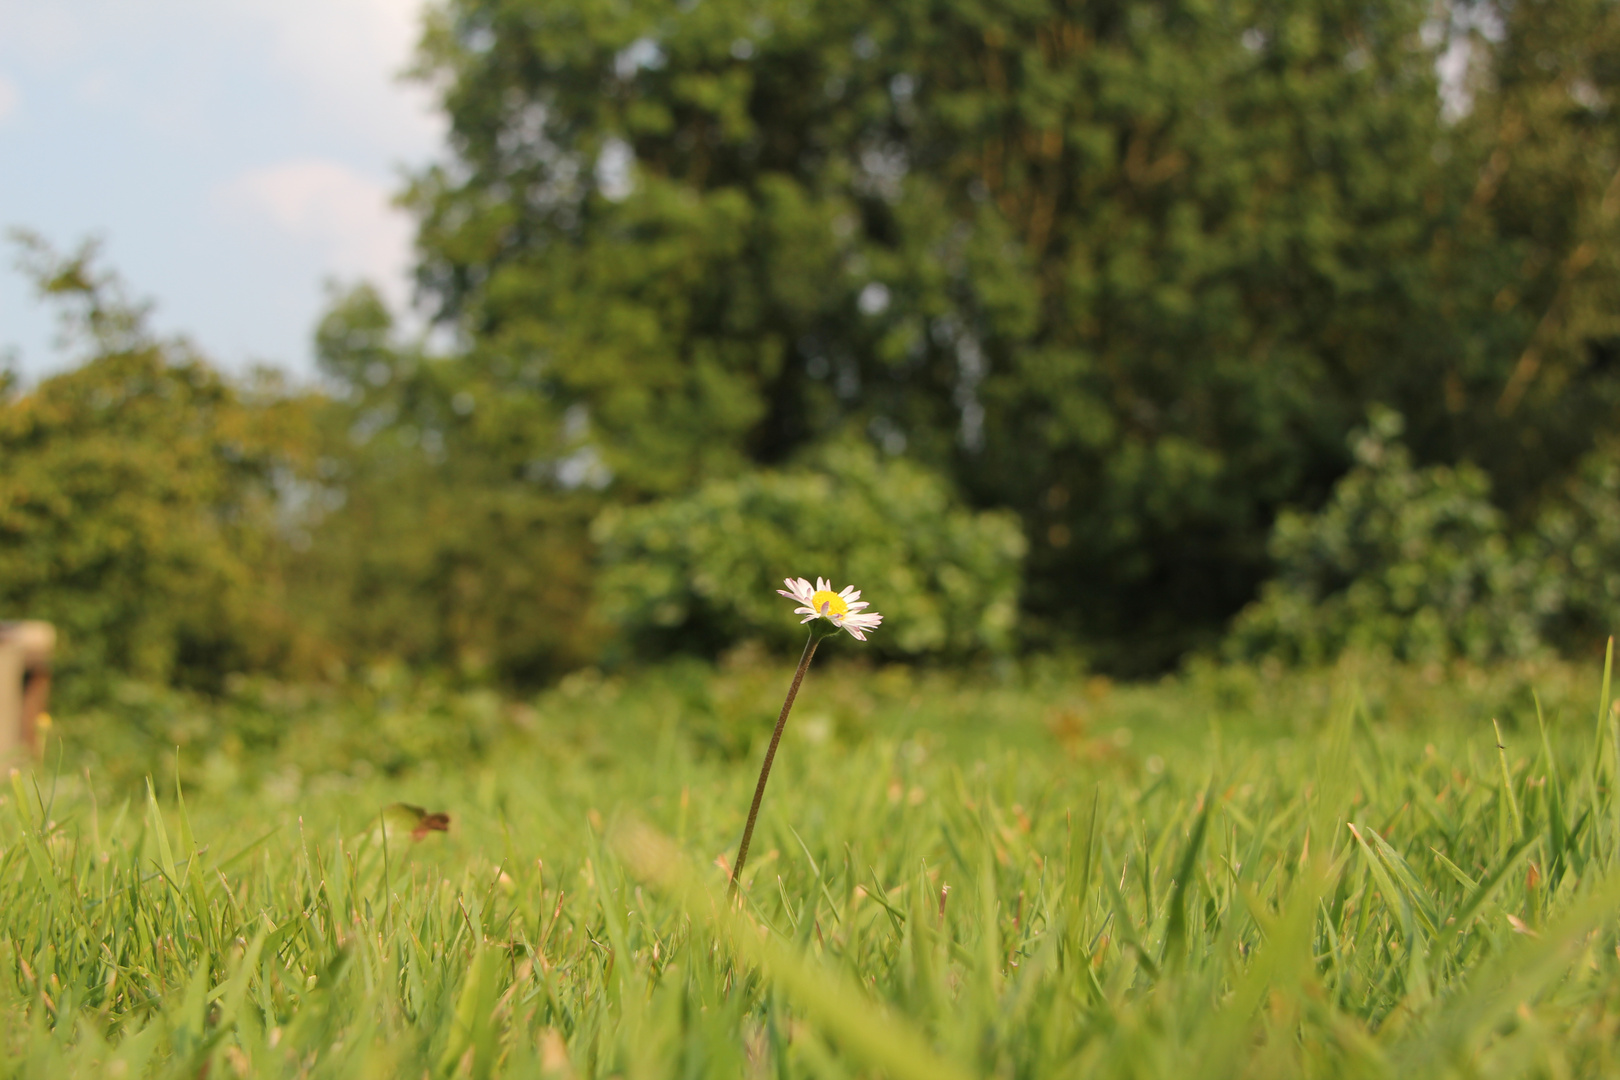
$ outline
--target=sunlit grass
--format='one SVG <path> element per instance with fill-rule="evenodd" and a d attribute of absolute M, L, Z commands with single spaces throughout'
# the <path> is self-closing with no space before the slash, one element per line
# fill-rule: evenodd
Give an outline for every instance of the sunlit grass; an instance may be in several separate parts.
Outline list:
<path fill-rule="evenodd" d="M 1544 729 L 1527 694 L 1501 692 L 1502 750 L 1484 707 L 1496 684 L 1464 685 L 1463 675 L 1356 673 L 1294 682 L 1228 672 L 1146 690 L 1031 676 L 1012 684 L 828 667 L 805 687 L 755 840 L 740 909 L 725 904 L 725 870 L 780 688 L 765 670 L 681 671 L 621 682 L 584 679 L 524 707 L 486 750 L 449 761 L 416 760 L 393 775 L 345 760 L 320 775 L 296 745 L 237 755 L 192 783 L 187 759 L 226 751 L 191 747 L 148 790 L 99 762 L 85 775 L 71 770 L 97 736 L 79 727 L 56 767 L 12 779 L 0 814 L 0 1076 L 734 1076 L 1375 1076 L 1612 1074 L 1620 1003 L 1620 818 L 1613 719 L 1595 669 L 1550 685 Z M 397 802 L 449 813 L 451 830 L 414 840 Z M 312 704 L 355 732 L 344 744 L 364 748 L 364 707 Z"/>

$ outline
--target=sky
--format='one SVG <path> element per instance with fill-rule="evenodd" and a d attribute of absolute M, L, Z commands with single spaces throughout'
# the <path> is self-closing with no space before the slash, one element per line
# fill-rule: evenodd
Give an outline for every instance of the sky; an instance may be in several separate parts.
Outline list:
<path fill-rule="evenodd" d="M 401 306 L 409 301 L 410 217 L 390 205 L 407 172 L 439 156 L 445 130 L 426 87 L 401 81 L 418 37 L 422 0 L 0 0 L 0 232 L 25 227 L 65 252 L 92 238 L 100 240 L 105 265 L 122 275 L 132 295 L 154 302 L 153 325 L 163 334 L 184 333 L 226 371 L 270 363 L 305 378 L 313 374 L 311 339 L 330 282 L 369 279 Z M 33 381 L 70 361 L 55 346 L 55 318 L 15 268 L 17 245 L 0 239 L 0 360 Z"/>

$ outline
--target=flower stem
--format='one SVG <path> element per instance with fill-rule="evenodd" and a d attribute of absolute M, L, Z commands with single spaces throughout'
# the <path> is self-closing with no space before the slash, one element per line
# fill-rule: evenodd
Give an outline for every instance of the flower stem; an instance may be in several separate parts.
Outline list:
<path fill-rule="evenodd" d="M 734 895 L 744 867 L 772 764 L 790 712 L 803 679 L 819 642 L 819 636 L 812 630 L 784 702 L 764 759 L 738 852 L 734 863 L 727 894 Z"/>

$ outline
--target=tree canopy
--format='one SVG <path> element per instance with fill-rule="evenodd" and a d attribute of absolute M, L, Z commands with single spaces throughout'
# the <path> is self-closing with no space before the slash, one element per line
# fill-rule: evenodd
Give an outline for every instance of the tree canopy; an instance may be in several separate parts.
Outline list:
<path fill-rule="evenodd" d="M 981 4 L 973 0 L 615 3 L 587 0 L 448 0 L 426 34 L 421 71 L 442 85 L 452 156 L 416 178 L 407 197 L 420 218 L 420 282 L 440 315 L 468 335 L 470 368 L 547 417 L 568 416 L 611 471 L 618 499 L 679 495 L 707 479 L 780 463 L 849 430 L 947 473 L 976 504 L 1014 509 L 1031 539 L 1024 607 L 1039 637 L 1077 638 L 1154 665 L 1216 632 L 1270 571 L 1265 538 L 1281 507 L 1320 504 L 1349 463 L 1345 439 L 1375 402 L 1400 410 L 1420 460 L 1478 460 L 1510 508 L 1529 504 L 1576 456 L 1615 398 L 1606 367 L 1612 305 L 1612 83 L 1599 44 L 1614 39 L 1613 4 L 1514 4 L 1479 76 L 1468 116 L 1448 121 L 1435 62 L 1468 28 L 1439 28 L 1420 0 L 1207 4 L 1185 0 Z"/>
<path fill-rule="evenodd" d="M 0 600 L 81 613 L 116 665 L 162 674 L 213 648 L 216 673 L 275 635 L 192 632 L 269 612 L 299 627 L 314 651 L 342 662 L 382 655 L 514 679 L 536 680 L 645 641 L 711 651 L 759 631 L 761 612 L 722 599 L 728 585 L 820 570 L 776 564 L 790 551 L 867 568 L 882 547 L 926 602 L 952 608 L 905 655 L 1071 645 L 1114 672 L 1153 672 L 1219 640 L 1245 608 L 1232 648 L 1299 657 L 1370 639 L 1413 654 L 1509 655 L 1613 627 L 1615 503 L 1613 431 L 1620 394 L 1620 8 L 1613 0 L 1432 4 L 1425 0 L 1005 0 L 440 0 L 428 13 L 417 74 L 435 88 L 449 126 L 443 159 L 411 177 L 401 199 L 417 218 L 417 283 L 447 347 L 409 340 L 371 288 L 340 288 L 315 335 L 323 382 L 318 391 L 264 390 L 218 378 L 185 345 L 152 341 L 80 258 L 40 266 L 47 294 L 79 298 L 90 363 L 28 393 L 0 394 L 0 532 Z M 1402 433 L 1381 467 L 1357 458 L 1358 429 L 1397 415 Z M 108 608 L 113 596 L 173 596 L 156 630 Z M 1412 637 L 1410 613 L 1466 610 L 1484 623 Z M 1447 566 L 1467 588 L 1414 593 L 1407 584 Z M 771 508 L 749 542 L 732 524 L 740 505 Z M 69 566 L 81 519 L 106 543 Z M 928 492 L 920 513 L 892 492 Z"/>
<path fill-rule="evenodd" d="M 157 340 L 146 327 L 143 309 L 125 299 L 118 280 L 95 267 L 93 247 L 62 257 L 29 240 L 29 266 L 42 290 L 65 305 L 65 331 L 84 355 L 83 364 L 23 394 L 0 394 L 0 616 L 51 619 L 61 630 L 70 672 L 93 675 L 119 671 L 157 681 L 176 679 L 215 686 L 224 672 L 294 663 L 300 640 L 287 614 L 276 557 L 285 503 L 279 485 L 309 446 L 305 404 L 272 382 L 242 389 L 221 378 L 186 342 Z"/>

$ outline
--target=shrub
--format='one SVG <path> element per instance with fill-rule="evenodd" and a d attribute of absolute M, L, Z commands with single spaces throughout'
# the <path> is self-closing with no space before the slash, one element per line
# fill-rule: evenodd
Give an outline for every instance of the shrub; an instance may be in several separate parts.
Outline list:
<path fill-rule="evenodd" d="M 803 639 L 784 600 L 775 594 L 784 577 L 822 575 L 860 587 L 886 621 L 870 643 L 880 654 L 911 656 L 1007 652 L 1013 646 L 1024 539 L 1015 518 L 1004 512 L 974 512 L 958 504 L 941 477 L 905 460 L 882 460 L 864 445 L 832 447 L 804 467 L 708 482 L 688 496 L 606 511 L 594 525 L 604 564 L 598 595 L 602 613 L 637 649 L 714 651 L 738 640 L 757 638 L 786 649 Z"/>
<path fill-rule="evenodd" d="M 1537 540 L 1551 550 L 1554 568 L 1565 578 L 1567 597 L 1565 635 L 1574 642 L 1589 641 L 1614 633 L 1620 625 L 1620 441 L 1608 440 L 1585 456 L 1574 476 L 1567 481 L 1558 499 L 1539 516 Z"/>
<path fill-rule="evenodd" d="M 1291 662 L 1320 663 L 1349 648 L 1385 651 L 1403 660 L 1426 661 L 1463 657 L 1476 662 L 1540 653 L 1565 604 L 1565 586 L 1537 538 L 1510 536 L 1502 512 L 1491 503 L 1488 477 L 1473 465 L 1415 467 L 1400 440 L 1402 417 L 1388 410 L 1373 410 L 1368 427 L 1350 440 L 1356 465 L 1338 482 L 1326 506 L 1316 513 L 1284 512 L 1276 523 L 1269 546 L 1278 570 L 1257 601 L 1238 615 L 1226 646 L 1237 657 L 1272 655 Z"/>

